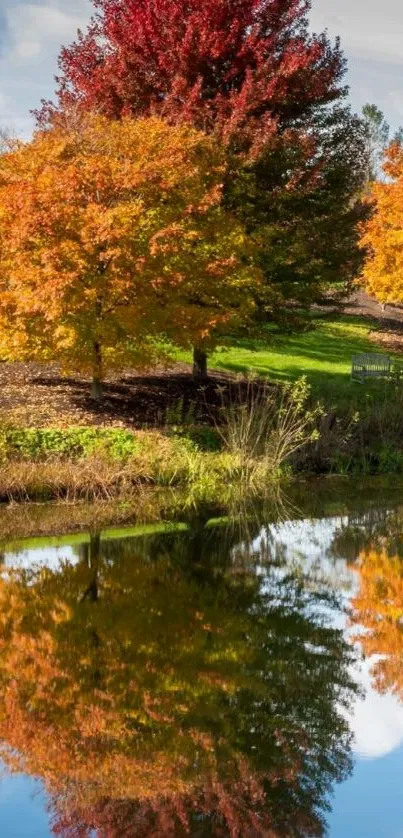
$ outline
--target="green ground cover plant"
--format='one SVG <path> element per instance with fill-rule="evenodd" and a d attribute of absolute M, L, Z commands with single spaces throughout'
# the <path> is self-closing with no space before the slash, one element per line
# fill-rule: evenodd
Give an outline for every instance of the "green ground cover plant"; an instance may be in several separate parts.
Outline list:
<path fill-rule="evenodd" d="M 64 429 L 52 428 L 43 429 L 3 427 L 0 431 L 0 455 L 3 459 L 18 458 L 22 459 L 39 460 L 48 459 L 52 457 L 79 458 L 85 456 L 97 454 L 105 454 L 116 460 L 125 459 L 139 452 L 141 445 L 140 441 L 136 434 L 128 430 L 81 427 L 73 427 Z"/>

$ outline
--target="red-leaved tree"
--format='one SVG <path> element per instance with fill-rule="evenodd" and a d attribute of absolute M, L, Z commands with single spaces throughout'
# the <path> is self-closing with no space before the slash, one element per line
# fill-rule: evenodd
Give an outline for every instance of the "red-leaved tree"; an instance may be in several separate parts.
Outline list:
<path fill-rule="evenodd" d="M 172 122 L 189 121 L 204 131 L 216 133 L 236 157 L 233 174 L 226 192 L 232 210 L 238 210 L 262 243 L 262 266 L 267 272 L 268 297 L 261 306 L 274 319 L 281 317 L 291 287 L 293 299 L 307 300 L 306 289 L 329 279 L 329 251 L 338 251 L 331 264 L 332 280 L 351 279 L 357 260 L 356 214 L 350 212 L 357 189 L 357 178 L 352 171 L 361 155 L 360 139 L 348 111 L 338 107 L 346 92 L 343 83 L 345 64 L 338 40 L 333 45 L 325 34 L 310 34 L 308 18 L 312 0 L 94 0 L 96 11 L 86 33 L 79 33 L 76 43 L 61 50 L 55 103 L 44 102 L 38 116 L 41 125 L 54 121 L 58 113 L 74 108 L 94 109 L 113 118 L 157 114 Z M 340 228 L 345 256 L 340 260 L 340 241 L 329 247 L 329 231 Z M 354 133 L 353 152 L 345 164 L 344 137 Z M 327 220 L 309 247 L 310 234 L 321 216 Z M 205 371 L 205 355 L 198 353 L 199 373 Z M 334 108 L 337 116 L 328 118 L 323 115 Z M 343 159 L 335 175 L 334 159 Z M 295 229 L 302 243 L 296 243 Z"/>
<path fill-rule="evenodd" d="M 59 107 L 65 108 L 74 104 L 97 109 L 111 117 L 157 113 L 173 120 L 183 119 L 194 123 L 202 130 L 217 130 L 224 139 L 245 146 L 254 153 L 280 129 L 295 127 L 315 109 L 338 99 L 341 93 L 340 85 L 345 67 L 338 43 L 333 47 L 325 35 L 309 35 L 307 16 L 311 0 L 93 0 L 97 13 L 85 34 L 79 33 L 77 42 L 61 51 L 57 94 Z M 46 118 L 56 107 L 46 103 L 41 117 Z"/>

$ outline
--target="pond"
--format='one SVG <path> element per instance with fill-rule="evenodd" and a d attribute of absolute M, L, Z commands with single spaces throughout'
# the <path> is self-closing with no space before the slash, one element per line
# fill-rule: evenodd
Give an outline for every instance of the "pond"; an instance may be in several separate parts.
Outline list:
<path fill-rule="evenodd" d="M 329 836 L 333 838 L 403 836 L 403 797 L 399 786 L 403 770 L 403 488 L 377 481 L 365 484 L 307 482 L 273 505 L 248 506 L 231 517 L 215 516 L 212 509 L 189 512 L 166 524 L 2 543 L 0 586 L 0 753 L 3 769 L 0 790 L 0 834 L 7 838 L 163 836 Z"/>

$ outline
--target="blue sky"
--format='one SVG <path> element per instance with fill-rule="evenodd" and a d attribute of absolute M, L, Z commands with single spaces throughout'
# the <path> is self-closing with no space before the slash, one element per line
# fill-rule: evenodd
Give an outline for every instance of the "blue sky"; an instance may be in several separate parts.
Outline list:
<path fill-rule="evenodd" d="M 312 21 L 314 29 L 318 31 L 327 28 L 331 35 L 340 34 L 344 51 L 348 59 L 349 67 L 348 79 L 351 89 L 351 97 L 354 107 L 359 110 L 365 102 L 375 102 L 383 111 L 394 129 L 403 123 L 403 0 L 343 0 L 313 0 Z"/>
<path fill-rule="evenodd" d="M 15 128 L 18 133 L 29 134 L 32 124 L 29 114 L 30 109 L 36 107 L 42 97 L 50 98 L 54 90 L 54 75 L 57 69 L 57 57 L 62 43 L 70 43 L 74 38 L 78 27 L 84 28 L 90 16 L 91 4 L 85 0 L 13 0 L 0 0 L 0 125 Z"/>
<path fill-rule="evenodd" d="M 70 43 L 78 27 L 84 28 L 90 16 L 91 0 L 0 0 L 0 125 L 14 128 L 18 133 L 29 134 L 32 124 L 28 110 L 35 108 L 42 97 L 50 98 L 54 89 L 53 77 L 57 67 L 57 57 L 61 43 Z M 403 3 L 399 0 L 328 0 L 313 0 L 312 25 L 317 31 L 327 27 L 331 35 L 340 34 L 350 67 L 348 78 L 351 88 L 351 96 L 354 107 L 359 109 L 367 101 L 375 102 L 382 108 L 394 127 L 403 122 Z"/>

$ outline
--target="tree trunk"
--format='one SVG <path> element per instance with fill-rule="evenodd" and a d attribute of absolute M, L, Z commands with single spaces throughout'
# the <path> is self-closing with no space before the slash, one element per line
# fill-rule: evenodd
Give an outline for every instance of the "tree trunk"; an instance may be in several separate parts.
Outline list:
<path fill-rule="evenodd" d="M 93 399 L 99 401 L 102 397 L 102 382 L 103 378 L 102 357 L 102 352 L 100 343 L 95 340 L 93 347 L 93 375 L 91 393 Z"/>
<path fill-rule="evenodd" d="M 207 353 L 202 349 L 195 347 L 193 351 L 193 378 L 196 380 L 206 380 L 208 376 L 207 359 Z"/>
<path fill-rule="evenodd" d="M 95 535 L 90 535 L 90 543 L 83 545 L 82 550 L 83 558 L 89 577 L 89 583 L 82 597 L 82 601 L 88 600 L 94 603 L 98 601 L 99 594 L 98 589 L 98 578 L 100 554 L 100 533 L 93 534 Z"/>

